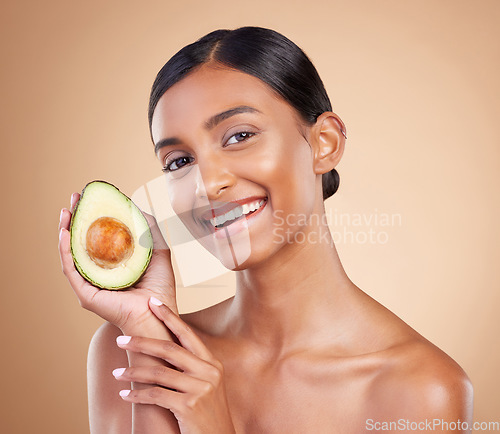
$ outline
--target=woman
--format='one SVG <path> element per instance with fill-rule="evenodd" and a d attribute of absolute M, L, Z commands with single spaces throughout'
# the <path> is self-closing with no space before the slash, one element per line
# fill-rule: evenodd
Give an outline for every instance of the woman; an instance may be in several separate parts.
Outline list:
<path fill-rule="evenodd" d="M 178 316 L 170 254 L 152 216 L 147 215 L 153 234 L 155 251 L 146 275 L 129 291 L 115 292 L 98 290 L 82 279 L 75 269 L 70 255 L 68 225 L 78 194 L 72 196 L 71 210 L 62 209 L 59 245 L 63 269 L 82 305 L 109 321 L 95 333 L 89 349 L 89 394 L 91 431 L 97 433 L 153 432 L 226 433 L 355 433 L 390 428 L 399 432 L 424 430 L 423 423 L 471 421 L 472 389 L 465 372 L 449 357 L 351 282 L 341 264 L 325 219 L 324 200 L 336 192 L 340 180 L 335 168 L 342 157 L 346 136 L 344 123 L 333 111 L 322 81 L 307 56 L 292 42 L 277 32 L 259 27 L 244 27 L 234 30 L 218 30 L 181 49 L 160 71 L 152 88 L 149 111 L 151 137 L 166 176 L 172 206 L 192 234 L 228 268 L 236 271 L 236 296 L 201 311 Z M 442 424 L 433 430 L 446 431 Z"/>

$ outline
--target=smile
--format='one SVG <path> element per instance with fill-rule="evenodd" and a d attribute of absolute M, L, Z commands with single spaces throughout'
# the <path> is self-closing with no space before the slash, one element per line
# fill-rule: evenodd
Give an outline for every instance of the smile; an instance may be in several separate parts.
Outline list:
<path fill-rule="evenodd" d="M 236 207 L 222 215 L 209 219 L 209 221 L 214 229 L 217 230 L 230 225 L 230 224 L 243 218 L 248 218 L 254 213 L 259 210 L 264 206 L 267 201 L 267 197 L 263 199 L 259 199 Z"/>

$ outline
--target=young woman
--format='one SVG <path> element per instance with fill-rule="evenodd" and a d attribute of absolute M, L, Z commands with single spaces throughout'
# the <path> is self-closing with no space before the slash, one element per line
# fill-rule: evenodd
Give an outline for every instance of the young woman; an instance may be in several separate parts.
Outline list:
<path fill-rule="evenodd" d="M 166 175 L 171 204 L 191 233 L 227 267 L 236 272 L 236 296 L 201 311 L 178 316 L 170 254 L 153 217 L 146 214 L 153 233 L 155 249 L 150 267 L 141 281 L 128 291 L 97 290 L 83 279 L 75 269 L 69 249 L 69 220 L 79 194 L 73 193 L 71 207 L 61 212 L 59 248 L 63 270 L 83 306 L 108 321 L 95 334 L 90 346 L 88 365 L 90 423 L 92 433 L 357 433 L 390 428 L 399 432 L 425 431 L 432 423 L 436 432 L 446 431 L 443 422 L 471 422 L 472 388 L 464 371 L 449 357 L 351 282 L 341 264 L 325 219 L 324 200 L 336 192 L 340 178 L 335 170 L 344 150 L 346 127 L 334 112 L 317 71 L 302 50 L 284 36 L 272 30 L 256 27 L 244 27 L 233 30 L 217 30 L 178 51 L 161 70 L 152 87 L 148 118 L 155 151 Z"/>

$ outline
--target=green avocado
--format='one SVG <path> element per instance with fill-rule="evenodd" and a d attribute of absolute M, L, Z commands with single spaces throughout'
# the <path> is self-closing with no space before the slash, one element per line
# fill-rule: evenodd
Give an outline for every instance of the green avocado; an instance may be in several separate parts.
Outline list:
<path fill-rule="evenodd" d="M 71 253 L 77 270 L 85 279 L 95 286 L 104 289 L 116 290 L 130 287 L 140 279 L 145 272 L 150 262 L 153 249 L 152 235 L 146 219 L 137 206 L 115 186 L 104 181 L 92 181 L 86 185 L 72 215 L 70 226 Z"/>

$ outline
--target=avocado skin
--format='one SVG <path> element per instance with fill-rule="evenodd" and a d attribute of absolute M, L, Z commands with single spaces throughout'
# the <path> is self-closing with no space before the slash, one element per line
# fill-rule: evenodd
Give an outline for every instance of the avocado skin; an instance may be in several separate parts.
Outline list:
<path fill-rule="evenodd" d="M 127 285 L 108 287 L 104 286 L 95 281 L 85 273 L 76 259 L 73 249 L 73 243 L 70 242 L 71 252 L 76 269 L 82 277 L 94 286 L 101 289 L 112 290 L 123 290 L 132 286 L 140 280 L 147 270 L 153 253 L 153 248 L 149 249 L 148 256 L 143 269 L 135 280 L 126 284 Z M 81 200 L 84 196 L 85 191 L 88 186 L 95 183 L 102 183 L 107 184 L 116 190 L 137 207 L 129 197 L 123 193 L 114 185 L 106 181 L 100 180 L 94 180 L 87 183 L 83 189 L 73 211 L 70 221 L 70 226 L 69 230 L 70 234 L 70 240 L 73 235 L 73 227 L 78 211 Z M 152 237 L 147 220 L 146 222 L 149 233 Z"/>

